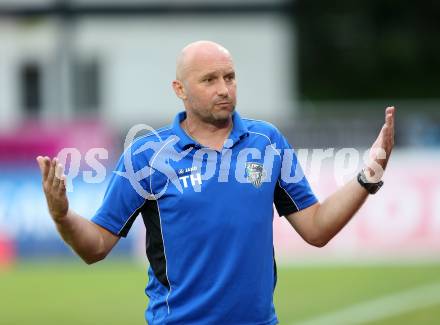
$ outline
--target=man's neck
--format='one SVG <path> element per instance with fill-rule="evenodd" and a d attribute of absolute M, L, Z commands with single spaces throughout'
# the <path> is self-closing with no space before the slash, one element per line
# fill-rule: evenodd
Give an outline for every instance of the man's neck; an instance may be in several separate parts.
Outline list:
<path fill-rule="evenodd" d="M 219 123 L 208 123 L 192 117 L 187 115 L 187 118 L 180 123 L 182 127 L 188 135 L 198 142 L 203 145 L 220 151 L 223 147 L 224 142 L 228 137 L 233 128 L 232 115 L 227 120 L 223 121 L 219 121 Z"/>

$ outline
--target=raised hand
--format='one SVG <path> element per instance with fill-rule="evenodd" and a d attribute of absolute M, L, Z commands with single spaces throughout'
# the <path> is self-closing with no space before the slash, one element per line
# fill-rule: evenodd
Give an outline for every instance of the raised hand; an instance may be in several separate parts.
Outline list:
<path fill-rule="evenodd" d="M 367 177 L 371 178 L 375 182 L 380 180 L 387 165 L 394 145 L 394 123 L 395 107 L 387 107 L 385 111 L 385 122 L 376 140 L 373 144 L 370 150 L 370 162 L 366 169 Z"/>
<path fill-rule="evenodd" d="M 66 178 L 63 172 L 63 167 L 58 163 L 57 158 L 51 159 L 47 157 L 38 156 L 36 159 L 38 163 L 41 172 L 43 188 L 46 198 L 49 211 L 54 221 L 57 222 L 61 221 L 67 214 L 69 207 L 69 205 L 66 193 Z"/>

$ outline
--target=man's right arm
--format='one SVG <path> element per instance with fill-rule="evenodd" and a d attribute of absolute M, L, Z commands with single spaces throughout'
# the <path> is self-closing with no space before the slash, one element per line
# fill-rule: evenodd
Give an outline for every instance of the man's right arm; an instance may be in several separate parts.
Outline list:
<path fill-rule="evenodd" d="M 49 157 L 43 157 L 39 156 L 37 159 L 42 176 L 43 187 L 47 202 L 50 214 L 62 238 L 88 265 L 104 259 L 118 241 L 119 237 L 98 225 L 82 217 L 70 209 L 66 193 L 66 180 L 63 174 L 63 167 L 59 165 L 56 158 L 51 160 Z"/>

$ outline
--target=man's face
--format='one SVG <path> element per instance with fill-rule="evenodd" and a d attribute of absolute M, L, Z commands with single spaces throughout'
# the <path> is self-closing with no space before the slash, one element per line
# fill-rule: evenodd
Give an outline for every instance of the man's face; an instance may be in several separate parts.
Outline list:
<path fill-rule="evenodd" d="M 217 54 L 207 55 L 193 59 L 186 69 L 183 84 L 187 98 L 184 100 L 186 109 L 206 122 L 220 122 L 228 119 L 235 108 L 236 102 L 236 86 L 235 73 L 232 61 L 229 55 L 218 53 Z"/>

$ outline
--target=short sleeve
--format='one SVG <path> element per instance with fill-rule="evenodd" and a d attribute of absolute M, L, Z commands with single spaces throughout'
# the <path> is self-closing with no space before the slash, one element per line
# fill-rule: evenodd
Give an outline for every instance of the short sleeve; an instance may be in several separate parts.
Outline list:
<path fill-rule="evenodd" d="M 275 187 L 274 198 L 274 203 L 280 216 L 284 216 L 304 209 L 318 202 L 308 182 L 299 163 L 295 152 L 286 139 L 281 133 L 278 133 L 279 138 L 276 145 L 281 148 L 281 171 Z"/>
<path fill-rule="evenodd" d="M 133 223 L 140 212 L 143 206 L 146 202 L 146 186 L 148 178 L 139 180 L 140 169 L 139 162 L 127 162 L 127 155 L 131 155 L 131 151 L 127 151 L 121 156 L 115 169 L 113 172 L 104 196 L 104 198 L 101 206 L 91 220 L 93 222 L 108 230 L 114 234 L 119 236 L 126 237 Z"/>

